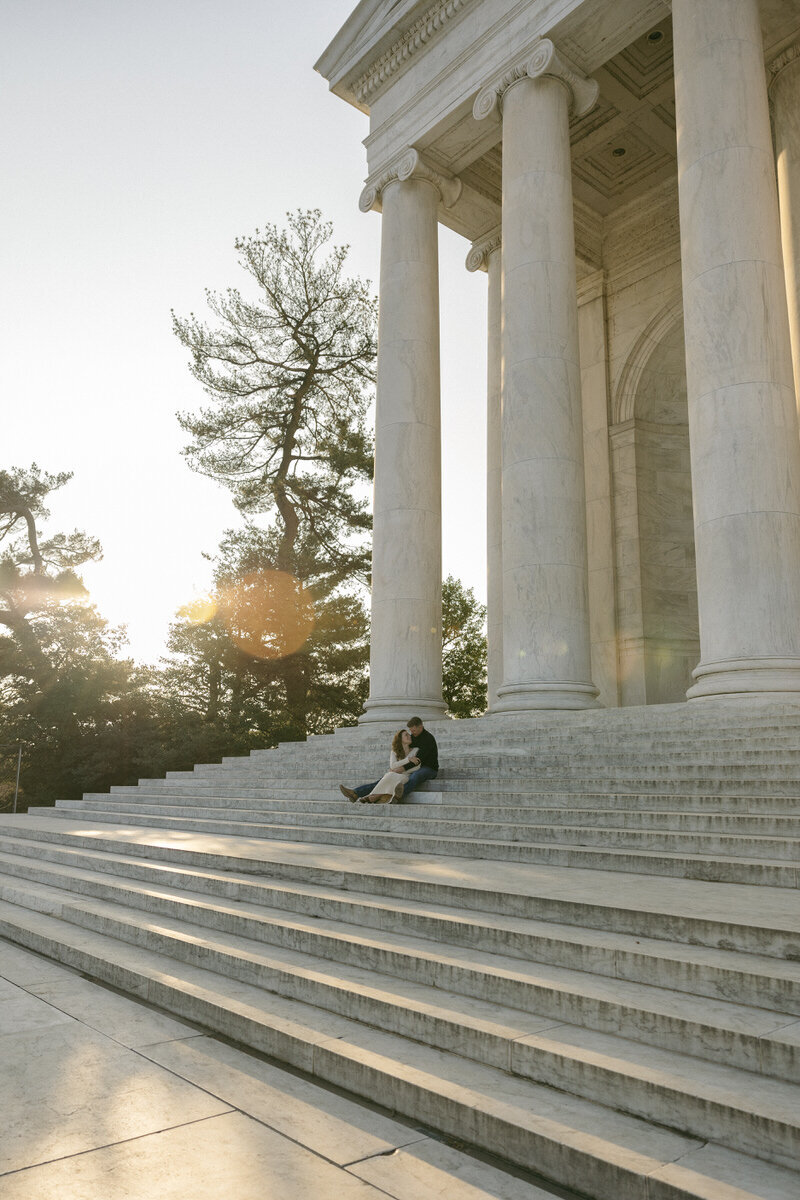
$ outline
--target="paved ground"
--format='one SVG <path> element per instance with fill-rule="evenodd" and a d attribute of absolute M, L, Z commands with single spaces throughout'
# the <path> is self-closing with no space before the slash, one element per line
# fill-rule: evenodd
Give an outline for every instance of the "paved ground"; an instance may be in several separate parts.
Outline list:
<path fill-rule="evenodd" d="M 383 1200 L 550 1200 L 567 1192 L 544 1188 L 436 1140 L 422 1131 L 229 1045 L 184 1022 L 88 980 L 58 964 L 0 939 L 0 1192 L 4 1200 Z"/>

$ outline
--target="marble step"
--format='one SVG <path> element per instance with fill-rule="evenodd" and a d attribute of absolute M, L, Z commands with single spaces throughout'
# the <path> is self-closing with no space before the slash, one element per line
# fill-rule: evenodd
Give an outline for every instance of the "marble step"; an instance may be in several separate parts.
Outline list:
<path fill-rule="evenodd" d="M 353 897 L 331 890 L 242 883 L 216 900 L 247 907 L 230 908 L 219 918 L 201 874 L 180 878 L 178 888 L 169 872 L 149 871 L 150 879 L 116 879 L 98 870 L 93 860 L 61 853 L 60 859 L 48 861 L 39 854 L 25 857 L 18 846 L 15 852 L 0 848 L 0 876 L 18 878 L 168 916 L 173 913 L 176 899 L 207 914 L 202 921 L 211 928 L 248 934 L 231 919 L 233 914 L 246 926 L 247 912 L 259 914 L 262 941 L 306 949 L 303 920 L 324 918 L 347 932 L 368 929 L 414 937 L 546 965 L 562 967 L 759 1008 L 771 1008 L 800 1018 L 800 963 L 782 961 L 766 956 L 688 945 L 597 929 L 575 928 L 541 920 L 463 912 L 458 909 L 367 895 Z"/>
<path fill-rule="evenodd" d="M 794 861 L 755 857 L 754 839 L 748 839 L 749 857 L 702 849 L 703 835 L 662 835 L 661 841 L 673 847 L 669 850 L 650 848 L 635 841 L 636 833 L 618 839 L 631 845 L 587 845 L 586 832 L 597 835 L 598 830 L 578 830 L 559 841 L 522 842 L 493 838 L 476 843 L 473 839 L 425 832 L 416 834 L 373 831 L 363 826 L 344 829 L 340 824 L 312 827 L 237 821 L 234 815 L 224 819 L 145 814 L 139 811 L 94 811 L 90 814 L 93 822 L 121 825 L 144 825 L 149 828 L 214 833 L 340 846 L 520 862 L 539 862 L 658 875 L 678 875 L 685 878 L 706 879 L 780 887 L 797 887 L 800 870 Z M 45 810 L 51 820 L 68 819 L 74 810 L 59 808 Z M 713 839 L 715 844 L 724 840 L 721 835 Z"/>
<path fill-rule="evenodd" d="M 81 812 L 131 816 L 161 816 L 166 812 L 182 820 L 205 820 L 309 828 L 433 835 L 481 840 L 494 839 L 517 842 L 533 841 L 629 848 L 664 849 L 744 857 L 780 859 L 800 864 L 800 818 L 783 818 L 783 829 L 751 831 L 672 827 L 668 813 L 652 813 L 652 823 L 620 821 L 567 823 L 560 812 L 547 822 L 475 820 L 465 813 L 445 817 L 438 808 L 421 816 L 405 806 L 351 805 L 348 801 L 329 810 L 285 811 L 239 808 L 222 812 L 218 807 L 187 803 L 166 805 L 139 800 L 134 806 L 128 798 L 109 797 L 98 801 L 60 801 L 53 814 Z"/>
<path fill-rule="evenodd" d="M 605 780 L 601 776 L 535 775 L 507 772 L 484 775 L 466 774 L 445 769 L 425 787 L 459 791 L 509 791 L 538 793 L 553 792 L 652 796 L 657 795 L 682 796 L 696 794 L 716 795 L 718 800 L 727 795 L 800 800 L 800 782 L 785 778 L 744 780 L 738 775 L 726 780 L 715 778 L 624 777 L 619 774 Z M 183 789 L 206 786 L 213 790 L 221 785 L 238 790 L 253 788 L 263 792 L 285 792 L 324 791 L 329 794 L 338 792 L 340 782 L 350 787 L 379 778 L 374 770 L 342 777 L 328 774 L 313 776 L 300 775 L 266 778 L 250 776 L 221 779 L 198 779 L 181 783 L 161 781 L 166 786 L 179 786 Z M 160 781 L 145 779 L 138 783 L 149 788 Z M 137 785 L 113 785 L 123 787 L 132 787 Z"/>
<path fill-rule="evenodd" d="M 761 762 L 772 757 L 793 761 L 800 732 L 766 738 L 742 736 L 721 741 L 715 738 L 689 741 L 683 739 L 623 744 L 616 738 L 579 742 L 572 740 L 539 744 L 532 740 L 500 742 L 494 738 L 478 744 L 439 743 L 439 754 L 442 759 L 457 759 L 469 757 L 492 757 L 499 754 L 519 755 L 534 759 L 561 759 L 572 756 L 586 757 L 595 753 L 607 758 L 618 754 L 636 760 L 652 757 L 659 761 L 685 758 L 708 759 L 725 759 Z M 267 768 L 272 765 L 291 766 L 307 755 L 319 761 L 344 762 L 351 758 L 369 757 L 380 760 L 388 757 L 389 742 L 385 740 L 380 744 L 320 747 L 297 742 L 291 751 L 277 748 L 254 751 L 248 756 L 227 756 L 220 761 L 195 764 L 204 767 L 224 768 L 245 764 L 258 768 Z"/>
<path fill-rule="evenodd" d="M 607 775 L 611 778 L 651 778 L 663 775 L 671 779 L 718 778 L 724 780 L 732 777 L 761 781 L 791 779 L 800 785 L 800 761 L 785 764 L 770 755 L 764 763 L 742 763 L 723 758 L 716 762 L 699 758 L 657 761 L 647 756 L 636 759 L 619 756 L 604 761 L 594 754 L 581 758 L 568 755 L 549 761 L 527 755 L 506 753 L 488 757 L 483 761 L 476 756 L 460 760 L 440 759 L 441 769 L 453 778 L 511 776 L 520 775 L 532 778 L 555 775 L 579 778 Z M 365 755 L 362 759 L 349 755 L 346 762 L 338 763 L 325 759 L 302 758 L 284 770 L 262 771 L 251 768 L 221 767 L 217 770 L 198 770 L 182 778 L 182 783 L 190 779 L 216 781 L 224 778 L 236 781 L 248 778 L 270 780 L 274 778 L 290 779 L 298 774 L 303 778 L 336 777 L 344 773 L 350 777 L 356 774 L 383 772 L 388 768 L 388 760 Z"/>
<path fill-rule="evenodd" d="M 642 809 L 522 805 L 510 806 L 439 802 L 436 806 L 411 803 L 399 806 L 404 818 L 425 821 L 487 822 L 494 828 L 507 824 L 535 826 L 562 824 L 602 828 L 607 826 L 640 829 L 655 828 L 720 833 L 767 835 L 775 837 L 800 837 L 800 815 L 723 811 L 719 799 L 717 810 L 686 810 L 663 808 Z M 218 810 L 237 814 L 250 813 L 288 824 L 305 814 L 325 815 L 332 820 L 354 813 L 389 822 L 398 820 L 398 806 L 394 806 L 392 815 L 381 816 L 381 806 L 352 805 L 338 797 L 304 800 L 297 799 L 240 797 L 238 803 L 232 804 L 231 797 L 202 794 L 194 797 L 190 792 L 171 794 L 130 790 L 111 794 L 88 794 L 81 800 L 57 801 L 57 808 L 79 811 L 110 810 L 119 804 L 136 805 L 131 811 L 143 811 L 152 806 L 154 811 L 201 807 L 210 812 Z"/>
<path fill-rule="evenodd" d="M 633 936 L 637 954 L 647 954 L 646 941 L 655 941 L 663 957 L 665 944 L 677 945 L 679 959 L 687 946 L 712 952 L 711 961 L 703 957 L 686 960 L 714 968 L 717 954 L 741 953 L 746 958 L 770 956 L 791 964 L 800 962 L 800 905 L 796 891 L 667 879 L 654 883 L 640 876 L 577 871 L 570 868 L 539 868 L 533 875 L 527 867 L 463 862 L 461 885 L 454 884 L 452 866 L 430 858 L 426 864 L 436 879 L 425 882 L 416 869 L 398 873 L 398 864 L 377 851 L 367 863 L 358 852 L 358 867 L 345 850 L 329 868 L 330 850 L 315 860 L 304 853 L 302 864 L 287 858 L 291 847 L 261 843 L 259 849 L 265 856 L 259 878 L 240 873 L 244 864 L 235 855 L 241 844 L 236 838 L 211 842 L 215 852 L 194 852 L 186 846 L 149 845 L 146 830 L 140 847 L 127 829 L 120 830 L 122 837 L 81 834 L 68 826 L 65 837 L 55 842 L 38 839 L 30 818 L 0 826 L 0 851 L 12 862 L 24 858 L 76 868 L 80 872 L 107 872 L 124 879 L 197 890 L 222 898 L 251 900 L 263 905 L 293 908 L 310 916 L 322 910 L 328 915 L 366 925 L 398 919 L 401 927 L 421 933 L 429 928 L 429 920 L 447 920 L 451 933 L 465 908 L 502 931 L 510 919 L 514 932 L 505 954 L 518 944 L 520 921 L 558 925 L 562 942 L 576 926 L 582 938 L 589 931 L 603 939 L 613 934 Z M 148 859 L 132 853 L 144 849 L 152 856 Z M 619 902 L 622 895 L 630 897 L 628 907 Z M 530 953 L 523 938 L 523 957 Z M 773 966 L 763 972 L 772 979 Z"/>
<path fill-rule="evenodd" d="M 323 918 L 312 922 L 285 914 L 281 920 L 238 905 L 226 913 L 224 904 L 194 900 L 190 895 L 175 896 L 168 917 L 68 893 L 56 887 L 0 875 L 0 899 L 167 954 L 176 960 L 202 966 L 299 1000 L 347 1013 L 348 978 L 363 971 L 365 979 L 380 975 L 493 1005 L 503 1005 L 547 1022 L 567 1023 L 749 1072 L 753 1088 L 761 1075 L 796 1082 L 800 1079 L 800 1022 L 792 1015 L 679 993 L 666 989 L 546 964 L 531 963 L 400 934 L 360 932 Z M 310 981 L 307 973 L 311 959 L 319 977 Z"/>
<path fill-rule="evenodd" d="M 678 1049 L 660 1049 L 629 1038 L 630 1026 L 623 1020 L 612 1034 L 571 1022 L 572 1005 L 553 1013 L 545 1006 L 527 1007 L 496 1001 L 497 979 L 490 997 L 462 991 L 458 977 L 434 982 L 380 971 L 375 965 L 317 956 L 315 943 L 306 951 L 269 947 L 236 933 L 213 936 L 205 923 L 160 917 L 157 921 L 118 905 L 86 900 L 59 899 L 59 890 L 41 885 L 11 886 L 0 878 L 0 899 L 162 955 L 186 965 L 212 970 L 230 980 L 256 985 L 278 995 L 372 1027 L 408 1037 L 438 1051 L 456 1051 L 460 1056 L 595 1101 L 611 1102 L 622 1111 L 788 1165 L 800 1158 L 800 1112 L 796 1107 L 797 1089 L 779 1078 L 769 1078 L 738 1067 L 731 1045 L 722 1064 L 708 1061 L 708 1038 L 721 1032 L 706 1025 L 705 1059 L 692 1058 L 691 1022 L 684 1023 L 684 1040 L 677 1036 Z M 763 1034 L 756 1042 L 769 1055 L 769 1038 Z M 658 1038 L 659 1013 L 649 1014 L 652 1021 Z M 682 1023 L 669 1011 L 673 1029 Z M 186 897 L 175 908 L 187 909 Z M 739 1032 L 738 1045 L 747 1039 Z"/>
<path fill-rule="evenodd" d="M 596 1200 L 619 1200 L 647 1195 L 649 1200 L 706 1200 L 724 1195 L 722 1188 L 738 1187 L 737 1200 L 792 1200 L 797 1174 L 781 1166 L 692 1137 L 492 1067 L 285 998 L 144 949 L 123 944 L 107 936 L 71 927 L 60 920 L 0 902 L 0 931 L 17 942 L 225 1036 L 355 1094 L 380 1099 L 386 1108 L 492 1153 L 503 1145 L 505 1159 L 566 1187 L 578 1187 L 591 1177 Z"/>
<path fill-rule="evenodd" d="M 738 746 L 674 749 L 645 747 L 637 750 L 590 746 L 545 750 L 514 746 L 504 748 L 495 746 L 482 751 L 467 750 L 462 747 L 438 747 L 441 766 L 459 766 L 492 768 L 506 761 L 550 768 L 572 762 L 586 767 L 598 762 L 610 768 L 622 765 L 653 764 L 665 769 L 676 769 L 683 764 L 716 766 L 767 767 L 778 765 L 783 769 L 797 768 L 799 759 L 796 740 L 792 739 L 784 746 L 767 746 L 754 750 L 752 743 L 742 742 Z M 271 752 L 263 757 L 234 758 L 218 762 L 198 764 L 191 772 L 170 772 L 174 776 L 187 776 L 205 773 L 218 774 L 237 770 L 258 773 L 290 773 L 307 763 L 323 769 L 346 770 L 353 764 L 383 765 L 388 759 L 388 749 L 386 745 L 373 749 L 355 748 L 337 752 L 299 751 L 290 756 Z"/>
<path fill-rule="evenodd" d="M 684 779 L 696 787 L 698 780 L 704 779 L 727 782 L 733 779 L 760 784 L 775 782 L 790 782 L 800 791 L 800 774 L 797 769 L 778 766 L 744 766 L 722 763 L 717 767 L 712 764 L 698 762 L 666 766 L 648 760 L 626 763 L 619 760 L 604 767 L 589 757 L 585 763 L 564 762 L 553 766 L 542 766 L 534 760 L 522 756 L 500 755 L 495 763 L 485 767 L 442 760 L 440 769 L 450 779 L 482 779 L 490 783 L 499 778 L 552 779 L 562 775 L 564 779 L 586 780 L 596 786 L 598 781 L 633 780 L 642 779 L 648 781 L 662 779 L 671 786 Z M 303 760 L 294 769 L 266 772 L 250 769 L 236 770 L 229 768 L 214 773 L 197 772 L 181 780 L 169 779 L 165 782 L 235 782 L 262 781 L 326 779 L 333 783 L 366 775 L 373 779 L 377 773 L 383 774 L 388 766 L 382 755 L 379 761 L 367 756 L 361 763 L 350 759 L 345 768 L 323 761 L 316 766 Z"/>
<path fill-rule="evenodd" d="M 662 807 L 673 810 L 679 805 L 682 812 L 720 811 L 790 815 L 800 812 L 800 797 L 747 796 L 727 794 L 723 797 L 718 791 L 705 794 L 604 792 L 590 791 L 515 790 L 513 786 L 486 791 L 486 785 L 477 781 L 454 782 L 440 776 L 437 780 L 423 785 L 408 798 L 406 805 L 443 804 L 460 812 L 477 804 L 489 808 L 534 808 L 540 805 L 587 811 L 603 808 L 631 812 Z M 238 799 L 278 804 L 296 801 L 313 805 L 343 801 L 338 787 L 296 787 L 292 786 L 252 787 L 206 785 L 166 786 L 161 780 L 148 781 L 133 785 L 114 785 L 109 793 L 85 793 L 84 800 L 101 800 L 115 796 L 169 798 L 194 797 L 209 802 L 225 804 Z"/>

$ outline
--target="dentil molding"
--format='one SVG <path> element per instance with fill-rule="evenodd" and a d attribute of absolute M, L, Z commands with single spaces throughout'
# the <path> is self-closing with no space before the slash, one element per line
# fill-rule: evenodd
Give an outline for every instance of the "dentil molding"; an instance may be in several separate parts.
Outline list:
<path fill-rule="evenodd" d="M 439 0 L 403 33 L 402 37 L 374 62 L 355 84 L 354 91 L 359 103 L 366 104 L 372 94 L 389 79 L 422 47 L 444 27 L 451 18 L 470 5 L 475 0 Z"/>
<path fill-rule="evenodd" d="M 473 106 L 473 116 L 478 122 L 494 114 L 499 115 L 503 96 L 510 86 L 522 78 L 528 77 L 533 79 L 548 76 L 555 77 L 565 84 L 570 92 L 572 116 L 579 117 L 586 115 L 595 105 L 599 92 L 599 86 L 595 80 L 582 77 L 560 57 L 552 41 L 546 38 L 539 38 L 531 49 L 479 92 Z"/>
<path fill-rule="evenodd" d="M 465 266 L 468 271 L 473 272 L 480 270 L 488 270 L 489 258 L 494 251 L 500 249 L 502 244 L 501 228 L 499 226 L 487 234 L 473 242 L 471 248 L 466 257 Z"/>
<path fill-rule="evenodd" d="M 374 209 L 381 211 L 381 193 L 388 184 L 396 180 L 401 182 L 411 179 L 423 179 L 433 184 L 439 191 L 444 206 L 448 208 L 455 204 L 461 194 L 462 186 L 461 180 L 443 168 L 434 166 L 415 148 L 406 148 L 390 165 L 368 179 L 359 199 L 359 207 L 363 213 Z"/>

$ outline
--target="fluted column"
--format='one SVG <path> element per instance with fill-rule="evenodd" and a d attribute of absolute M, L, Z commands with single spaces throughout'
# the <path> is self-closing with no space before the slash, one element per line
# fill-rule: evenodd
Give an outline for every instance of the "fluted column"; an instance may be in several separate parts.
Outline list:
<path fill-rule="evenodd" d="M 382 207 L 375 453 L 370 693 L 361 722 L 386 721 L 402 724 L 414 715 L 431 720 L 445 715 L 441 679 L 441 482 L 438 254 L 438 206 L 441 199 L 452 204 L 460 190 L 460 183 L 433 170 L 416 150 L 408 150 L 379 177 L 368 182 L 360 201 L 361 210 Z"/>
<path fill-rule="evenodd" d="M 497 692 L 503 681 L 503 658 L 502 639 L 503 617 L 502 584 L 502 474 L 501 451 L 502 318 L 501 295 L 501 236 L 499 229 L 474 243 L 466 259 L 467 270 L 485 270 L 488 276 L 487 369 L 487 711 L 493 711 L 497 701 Z"/>
<path fill-rule="evenodd" d="M 587 113 L 597 98 L 597 84 L 578 77 L 559 58 L 550 40 L 541 39 L 530 52 L 478 95 L 473 111 L 477 119 L 488 117 L 502 101 L 503 141 L 502 255 L 503 357 L 502 405 L 503 627 L 504 682 L 499 689 L 498 713 L 594 706 L 597 690 L 591 682 L 585 500 L 573 217 L 568 120 L 570 107 Z"/>
<path fill-rule="evenodd" d="M 757 0 L 673 0 L 682 262 L 701 656 L 689 698 L 800 692 L 800 459 L 774 167 Z"/>
<path fill-rule="evenodd" d="M 800 43 L 793 46 L 771 64 L 770 96 L 772 100 L 783 256 L 787 293 L 796 397 L 800 405 Z"/>

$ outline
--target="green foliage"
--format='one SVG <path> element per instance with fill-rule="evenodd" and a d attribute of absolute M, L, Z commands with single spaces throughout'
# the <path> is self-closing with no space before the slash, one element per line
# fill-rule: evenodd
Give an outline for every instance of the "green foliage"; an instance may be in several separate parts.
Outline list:
<path fill-rule="evenodd" d="M 443 694 L 451 716 L 458 718 L 481 716 L 485 711 L 487 704 L 487 643 L 485 629 L 486 608 L 477 601 L 472 590 L 450 575 L 443 582 L 442 599 L 443 663 Z"/>
<path fill-rule="evenodd" d="M 275 533 L 251 527 L 227 532 L 215 561 L 214 590 L 206 613 L 191 606 L 171 628 L 169 643 L 171 658 L 165 662 L 162 683 L 165 690 L 217 731 L 227 731 L 229 754 L 329 730 L 357 719 L 367 694 L 368 620 L 360 597 L 332 588 L 329 576 L 322 581 L 313 574 L 313 563 L 306 562 L 303 614 L 312 620 L 309 635 L 294 652 L 274 658 L 270 628 L 242 629 L 241 622 L 231 620 L 232 606 L 239 617 L 245 604 L 234 604 L 229 597 L 241 597 L 244 588 L 257 588 L 255 608 L 260 621 L 270 625 L 269 582 L 276 568 Z"/>
<path fill-rule="evenodd" d="M 117 753 L 112 732 L 120 722 L 123 703 L 130 703 L 138 688 L 130 663 L 118 658 L 124 638 L 121 631 L 111 629 L 90 604 L 76 568 L 101 556 L 99 542 L 83 533 L 46 532 L 48 497 L 71 479 L 69 473 L 47 474 L 34 465 L 27 470 L 0 471 L 0 630 L 0 803 L 8 805 L 19 745 L 23 750 L 22 790 L 26 800 L 48 804 L 58 795 L 78 795 L 86 788 L 107 783 Z"/>

